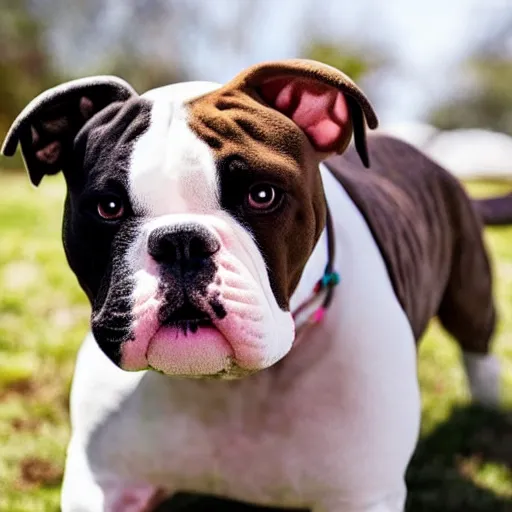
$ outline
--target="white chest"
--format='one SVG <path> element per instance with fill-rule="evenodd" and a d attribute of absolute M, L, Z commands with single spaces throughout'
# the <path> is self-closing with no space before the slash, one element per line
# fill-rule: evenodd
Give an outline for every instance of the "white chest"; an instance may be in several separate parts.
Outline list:
<path fill-rule="evenodd" d="M 73 435 L 98 483 L 116 478 L 126 482 L 144 482 L 164 487 L 170 492 L 185 490 L 219 494 L 251 502 L 280 506 L 310 506 L 321 503 L 325 510 L 371 510 L 358 506 L 339 508 L 338 504 L 380 503 L 394 493 L 404 493 L 403 477 L 417 439 L 420 412 L 413 336 L 406 318 L 396 299 L 379 251 L 362 217 L 331 176 L 325 187 L 335 222 L 338 266 L 343 279 L 323 325 L 316 328 L 278 364 L 242 381 L 200 381 L 171 379 L 154 373 L 128 374 L 110 364 L 91 338 L 86 343 L 78 361 L 72 396 Z M 308 295 L 308 284 L 300 293 Z"/>
<path fill-rule="evenodd" d="M 172 491 L 185 490 L 219 494 L 256 502 L 300 505 L 308 501 L 308 495 L 312 490 L 328 492 L 330 487 L 338 488 L 343 474 L 352 468 L 354 437 L 364 436 L 360 429 L 352 429 L 349 410 L 356 402 L 342 385 L 342 378 L 333 374 L 332 362 L 325 359 L 314 372 L 302 366 L 302 361 L 287 361 L 296 368 L 277 368 L 240 382 L 204 381 L 180 381 L 150 373 L 145 374 L 132 394 L 124 399 L 118 411 L 107 415 L 90 436 L 88 455 L 94 473 L 115 474 L 129 481 L 144 481 Z M 347 447 L 339 440 L 346 437 Z"/>

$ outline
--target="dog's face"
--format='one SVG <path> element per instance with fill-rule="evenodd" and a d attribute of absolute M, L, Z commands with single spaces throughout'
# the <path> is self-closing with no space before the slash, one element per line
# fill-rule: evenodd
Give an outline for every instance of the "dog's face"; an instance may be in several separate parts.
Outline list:
<path fill-rule="evenodd" d="M 4 154 L 13 154 L 19 140 L 32 181 L 37 185 L 44 175 L 63 170 L 67 185 L 63 230 L 63 241 L 68 261 L 92 304 L 92 330 L 99 345 L 114 362 L 126 370 L 154 369 L 170 375 L 235 377 L 269 367 L 290 351 L 294 338 L 294 324 L 288 303 L 324 226 L 326 210 L 318 164 L 329 153 L 345 150 L 355 129 L 357 147 L 365 160 L 363 111 L 372 128 L 377 121 L 365 97 L 349 79 L 333 68 L 306 61 L 285 61 L 252 67 L 224 86 L 207 83 L 180 84 L 151 91 L 140 97 L 122 80 L 102 77 L 71 82 L 41 95 L 28 106 L 13 126 L 4 145 Z"/>

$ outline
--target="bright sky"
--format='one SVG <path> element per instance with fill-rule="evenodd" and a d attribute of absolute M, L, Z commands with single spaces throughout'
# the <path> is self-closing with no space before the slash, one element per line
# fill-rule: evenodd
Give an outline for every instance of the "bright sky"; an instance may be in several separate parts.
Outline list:
<path fill-rule="evenodd" d="M 265 60 L 298 56 L 301 43 L 304 38 L 302 21 L 306 20 L 308 27 L 335 40 L 356 40 L 362 43 L 381 47 L 397 61 L 397 65 L 372 86 L 379 96 L 371 98 L 383 123 L 422 120 L 430 106 L 449 97 L 461 85 L 456 83 L 457 63 L 482 39 L 483 35 L 496 30 L 505 12 L 512 19 L 512 0 L 203 0 L 195 0 L 200 3 L 204 18 L 228 22 L 240 5 L 250 6 L 254 9 L 246 25 L 241 28 L 249 42 L 243 49 L 235 48 L 230 50 L 218 40 L 213 40 L 200 28 L 192 32 L 189 24 L 173 25 L 169 31 L 147 29 L 156 40 L 153 51 L 161 54 L 164 63 L 167 56 L 180 55 L 187 63 L 194 79 L 224 82 L 246 66 Z M 76 59 L 76 51 L 64 57 L 77 30 L 76 19 L 72 18 L 67 29 L 60 23 L 61 30 L 60 39 L 55 39 L 54 54 L 57 59 L 63 59 L 75 66 L 92 59 L 101 60 L 111 41 L 112 33 L 126 34 L 127 29 L 135 37 L 143 37 L 144 31 L 130 15 L 132 3 L 127 0 L 109 0 L 105 3 L 106 9 L 99 21 L 107 29 L 102 37 L 91 37 L 87 29 L 80 44 L 81 59 Z M 83 45 L 92 47 L 84 52 Z M 174 0 L 185 4 L 188 0 Z"/>
<path fill-rule="evenodd" d="M 296 56 L 301 35 L 297 29 L 297 16 L 301 8 L 309 9 L 310 21 L 331 36 L 381 45 L 396 57 L 399 65 L 380 85 L 383 93 L 378 105 L 381 119 L 386 122 L 405 121 L 420 119 L 432 103 L 452 92 L 455 65 L 496 23 L 502 13 L 512 11 L 512 0 L 374 0 L 259 0 L 263 4 L 268 5 L 264 15 L 255 20 L 256 27 L 252 32 L 250 54 L 238 59 L 236 55 L 223 56 L 220 63 L 215 46 L 199 38 L 191 50 L 190 62 L 198 78 L 224 82 L 243 67 L 263 60 Z M 212 6 L 212 15 L 222 16 L 230 12 L 230 8 L 236 0 L 210 0 L 205 6 Z"/>

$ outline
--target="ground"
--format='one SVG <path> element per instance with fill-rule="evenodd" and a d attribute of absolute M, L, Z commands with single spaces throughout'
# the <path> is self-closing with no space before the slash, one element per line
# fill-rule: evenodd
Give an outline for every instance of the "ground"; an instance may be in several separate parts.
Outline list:
<path fill-rule="evenodd" d="M 68 395 L 76 350 L 87 329 L 88 305 L 66 263 L 60 239 L 60 228 L 64 190 L 61 176 L 46 178 L 39 189 L 31 188 L 23 173 L 0 173 L 0 512 L 57 512 L 66 443 L 69 437 Z M 408 475 L 410 494 L 408 512 L 512 512 L 512 418 L 503 412 L 494 413 L 469 407 L 466 388 L 456 346 L 433 322 L 421 346 L 419 360 L 423 402 L 423 435 Z M 512 228 L 488 229 L 486 235 L 493 259 L 500 316 L 495 348 L 504 365 L 506 406 L 512 411 Z M 474 195 L 512 189 L 512 185 L 486 182 L 467 185 Z"/>

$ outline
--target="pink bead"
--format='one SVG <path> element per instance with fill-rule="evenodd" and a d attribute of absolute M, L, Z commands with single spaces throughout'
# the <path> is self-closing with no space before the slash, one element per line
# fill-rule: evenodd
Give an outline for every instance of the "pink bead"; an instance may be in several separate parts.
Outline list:
<path fill-rule="evenodd" d="M 313 315 L 313 321 L 316 323 L 320 323 L 323 319 L 326 311 L 325 308 L 321 307 L 318 309 L 317 309 Z"/>

